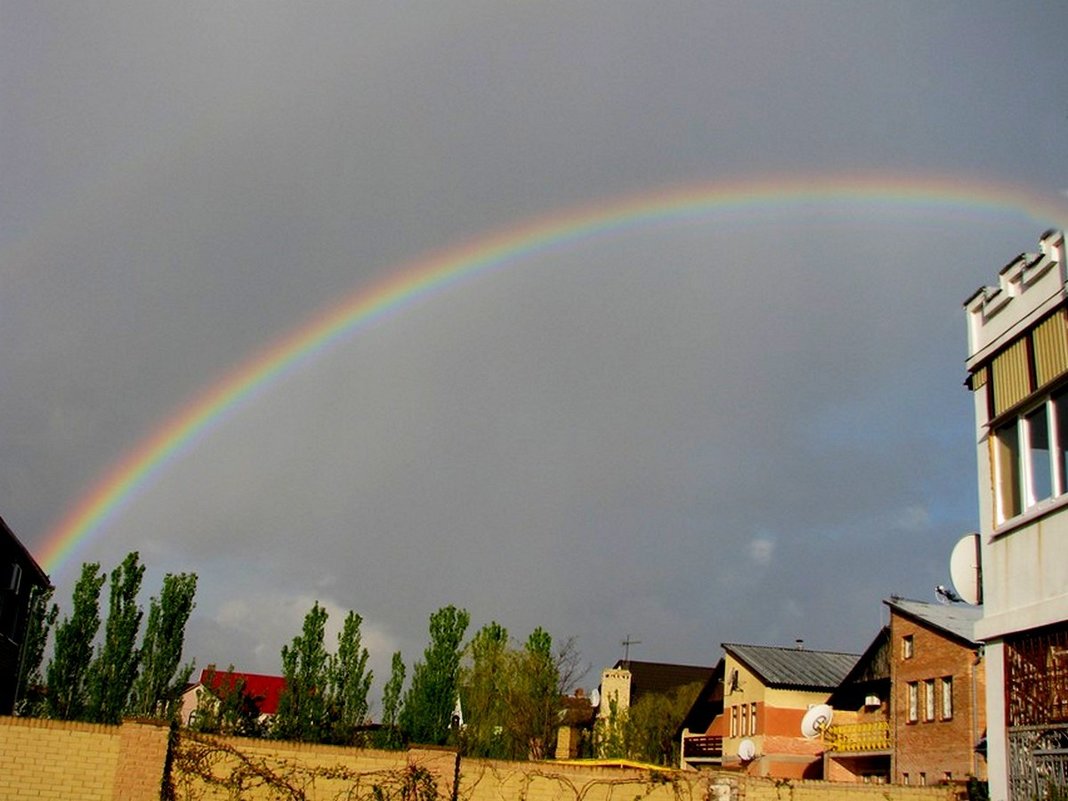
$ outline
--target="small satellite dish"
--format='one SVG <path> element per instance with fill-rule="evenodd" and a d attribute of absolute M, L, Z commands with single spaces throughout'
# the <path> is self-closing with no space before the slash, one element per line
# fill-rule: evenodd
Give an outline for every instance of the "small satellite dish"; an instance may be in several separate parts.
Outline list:
<path fill-rule="evenodd" d="M 978 533 L 971 533 L 963 536 L 955 545 L 950 556 L 950 574 L 953 585 L 957 593 L 964 602 L 973 605 L 982 604 L 982 582 L 980 548 L 980 541 Z"/>
<path fill-rule="evenodd" d="M 801 732 L 804 737 L 810 739 L 817 737 L 830 725 L 832 719 L 833 713 L 831 706 L 824 704 L 820 704 L 810 707 L 803 717 L 801 725 Z"/>
<path fill-rule="evenodd" d="M 595 708 L 600 706 L 600 693 L 599 688 L 594 688 L 590 695 L 590 700 L 591 706 Z"/>
<path fill-rule="evenodd" d="M 756 755 L 756 750 L 755 745 L 751 739 L 746 738 L 739 743 L 738 750 L 739 759 L 744 762 L 752 761 Z"/>

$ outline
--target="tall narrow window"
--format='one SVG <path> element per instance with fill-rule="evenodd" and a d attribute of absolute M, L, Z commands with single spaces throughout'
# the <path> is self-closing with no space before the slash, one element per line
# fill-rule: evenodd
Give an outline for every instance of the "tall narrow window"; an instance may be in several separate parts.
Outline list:
<path fill-rule="evenodd" d="M 734 737 L 738 736 L 738 706 L 732 706 L 730 716 L 730 736 Z"/>
<path fill-rule="evenodd" d="M 901 658 L 904 660 L 911 659 L 914 654 L 914 641 L 913 634 L 902 636 L 901 647 Z"/>
<path fill-rule="evenodd" d="M 997 511 L 998 523 L 1003 522 L 1023 512 L 1020 494 L 1020 452 L 1018 419 L 1014 419 L 995 430 L 994 440 L 997 493 Z"/>
<path fill-rule="evenodd" d="M 946 676 L 941 679 L 941 716 L 943 720 L 950 720 L 953 716 L 953 680 L 952 676 Z"/>
<path fill-rule="evenodd" d="M 757 705 L 755 701 L 750 704 L 750 732 L 753 736 L 757 734 Z"/>
<path fill-rule="evenodd" d="M 936 704 L 935 697 L 935 682 L 932 678 L 924 682 L 925 695 L 924 702 L 924 717 L 925 721 L 933 721 L 935 718 L 935 708 Z"/>
<path fill-rule="evenodd" d="M 747 736 L 749 733 L 749 715 L 748 713 L 749 709 L 748 704 L 743 704 L 741 708 L 741 725 L 740 729 L 743 736 Z"/>
<path fill-rule="evenodd" d="M 907 686 L 907 722 L 914 723 L 918 720 L 919 690 L 917 682 L 909 682 Z"/>
<path fill-rule="evenodd" d="M 1028 449 L 1028 505 L 1032 505 L 1053 495 L 1052 472 L 1047 406 L 1043 404 L 1025 415 Z"/>

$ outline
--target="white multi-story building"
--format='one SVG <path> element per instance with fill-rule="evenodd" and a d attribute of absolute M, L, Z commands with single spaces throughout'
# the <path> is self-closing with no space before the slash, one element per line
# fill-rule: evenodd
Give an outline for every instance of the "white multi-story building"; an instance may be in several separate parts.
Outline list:
<path fill-rule="evenodd" d="M 1050 231 L 1041 236 L 1039 253 L 1024 253 L 1000 270 L 997 286 L 982 288 L 964 303 L 968 325 L 968 384 L 974 395 L 978 463 L 983 614 L 975 629 L 976 638 L 985 642 L 987 679 L 987 757 L 992 801 L 1044 798 L 1053 784 L 1068 788 L 1068 284 L 1064 232 Z"/>

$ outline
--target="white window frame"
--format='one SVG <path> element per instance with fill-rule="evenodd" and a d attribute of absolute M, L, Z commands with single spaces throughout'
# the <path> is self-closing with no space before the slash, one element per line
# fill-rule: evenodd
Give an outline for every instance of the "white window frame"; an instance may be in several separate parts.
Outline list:
<path fill-rule="evenodd" d="M 917 723 L 919 715 L 919 686 L 918 682 L 909 682 L 907 685 L 907 714 L 906 721 L 909 723 Z"/>
<path fill-rule="evenodd" d="M 924 721 L 929 722 L 934 721 L 936 712 L 935 685 L 934 679 L 928 679 L 924 681 Z"/>
<path fill-rule="evenodd" d="M 1068 387 L 1062 387 L 1056 392 L 1045 395 L 1039 402 L 1030 404 L 1014 414 L 999 421 L 997 425 L 992 427 L 991 436 L 998 437 L 997 432 L 1011 422 L 1016 424 L 1016 466 L 1018 486 L 1014 488 L 1018 494 L 1020 510 L 1005 509 L 1004 485 L 1006 465 L 1000 457 L 1000 448 L 995 448 L 994 470 L 996 493 L 996 523 L 1001 525 L 1043 504 L 1068 493 L 1068 477 L 1064 474 L 1059 425 L 1057 420 L 1055 400 L 1068 394 Z M 1031 449 L 1030 422 L 1027 418 L 1044 406 L 1046 419 L 1050 485 L 1050 495 L 1037 498 Z M 1064 445 L 1068 451 L 1068 437 Z"/>
<path fill-rule="evenodd" d="M 941 720 L 952 720 L 954 711 L 953 692 L 953 676 L 944 676 L 941 680 Z"/>

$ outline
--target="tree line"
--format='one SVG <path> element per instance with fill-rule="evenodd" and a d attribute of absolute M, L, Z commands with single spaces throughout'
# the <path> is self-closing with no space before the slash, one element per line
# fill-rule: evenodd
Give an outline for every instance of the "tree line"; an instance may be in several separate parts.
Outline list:
<path fill-rule="evenodd" d="M 22 648 L 16 685 L 15 714 L 100 723 L 119 723 L 124 715 L 170 719 L 179 711 L 181 695 L 193 671 L 193 663 L 181 665 L 185 627 L 195 604 L 196 574 L 165 574 L 159 594 L 151 598 L 144 632 L 140 631 L 144 615 L 138 599 L 145 569 L 136 551 L 130 553 L 108 576 L 102 572 L 99 563 L 85 563 L 74 587 L 71 613 L 59 621 L 59 605 L 52 603 L 53 588 L 35 589 L 30 604 L 27 631 Z M 107 578 L 110 582 L 106 622 L 101 619 L 100 596 Z M 46 666 L 42 669 L 50 633 L 54 635 L 52 654 Z"/>
<path fill-rule="evenodd" d="M 379 722 L 371 724 L 369 695 L 373 679 L 362 637 L 362 616 L 349 610 L 332 649 L 326 643 L 328 612 L 317 600 L 306 615 L 300 632 L 280 652 L 284 685 L 276 715 L 267 717 L 232 667 L 224 675 L 228 681 L 209 680 L 190 725 L 202 731 L 320 743 L 400 748 L 409 743 L 456 746 L 466 755 L 502 759 L 551 758 L 562 707 L 561 700 L 583 673 L 573 639 L 555 646 L 551 635 L 539 626 L 522 641 L 513 640 L 504 626 L 492 621 L 466 640 L 470 613 L 451 604 L 429 615 L 429 641 L 421 660 L 414 663 L 406 690 L 406 665 L 399 650 L 392 655 L 390 676 L 384 684 Z M 195 665 L 181 663 L 186 624 L 195 605 L 196 574 L 166 574 L 159 593 L 150 599 L 146 625 L 138 599 L 145 569 L 133 551 L 107 577 L 98 563 L 84 564 L 73 591 L 72 612 L 61 620 L 50 589 L 34 592 L 18 678 L 16 714 L 115 724 L 125 716 L 176 719 Z M 585 754 L 673 764 L 677 749 L 674 734 L 698 689 L 687 687 L 668 696 L 646 696 L 630 710 L 609 709 L 585 745 Z M 106 619 L 101 616 L 101 592 L 110 577 Z M 53 640 L 52 656 L 42 669 L 49 635 Z"/>

